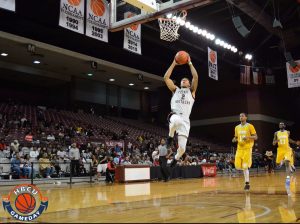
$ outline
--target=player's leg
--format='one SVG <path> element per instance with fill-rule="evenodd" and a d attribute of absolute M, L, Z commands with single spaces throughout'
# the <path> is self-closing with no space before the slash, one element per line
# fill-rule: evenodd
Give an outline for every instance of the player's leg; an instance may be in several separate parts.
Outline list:
<path fill-rule="evenodd" d="M 294 165 L 294 155 L 295 157 L 293 150 L 291 149 L 292 150 L 291 155 L 290 165 L 291 169 L 291 173 L 293 173 L 297 170 L 296 169 Z"/>
<path fill-rule="evenodd" d="M 276 165 L 277 167 L 281 167 L 282 163 L 283 165 L 284 159 L 284 151 L 280 149 L 278 149 L 277 152 L 276 161 Z"/>
<path fill-rule="evenodd" d="M 171 165 L 171 167 L 174 167 L 179 159 L 180 159 L 185 152 L 186 148 L 187 140 L 189 133 L 190 128 L 190 124 L 188 120 L 184 120 L 182 117 L 178 116 L 177 123 L 177 127 L 176 131 L 178 134 L 178 145 L 177 152 L 173 161 Z"/>
<path fill-rule="evenodd" d="M 176 129 L 177 129 L 181 119 L 179 118 L 181 117 L 175 114 L 170 114 L 168 118 L 169 124 L 169 133 L 166 144 L 167 144 L 168 147 L 171 147 L 173 143 L 173 140 Z"/>
<path fill-rule="evenodd" d="M 248 149 L 250 150 L 245 150 L 242 160 L 242 165 L 245 181 L 245 185 L 244 190 L 250 190 L 250 181 L 249 168 L 251 167 L 252 163 L 252 149 Z"/>

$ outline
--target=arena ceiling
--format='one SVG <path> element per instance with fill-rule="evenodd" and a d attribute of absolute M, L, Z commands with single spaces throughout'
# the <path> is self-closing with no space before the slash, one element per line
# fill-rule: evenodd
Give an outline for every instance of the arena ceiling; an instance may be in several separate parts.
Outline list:
<path fill-rule="evenodd" d="M 59 10 L 59 0 L 44 0 L 42 5 L 39 0 L 16 0 L 17 4 L 16 13 L 1 11 L 0 20 L 6 22 L 0 23 L 0 30 L 36 40 L 96 58 L 155 74 L 159 76 L 163 75 L 175 54 L 179 50 L 185 50 L 190 53 L 195 64 L 207 73 L 207 45 L 218 50 L 218 59 L 224 63 L 237 67 L 238 74 L 238 65 L 247 63 L 242 56 L 230 52 L 214 45 L 213 43 L 195 36 L 192 32 L 184 28 L 180 28 L 181 39 L 173 43 L 169 43 L 159 39 L 159 31 L 157 21 L 150 22 L 142 26 L 142 56 L 130 53 L 122 49 L 123 39 L 123 32 L 109 33 L 109 43 L 104 43 L 64 29 L 58 26 Z M 285 69 L 284 46 L 290 51 L 295 59 L 299 59 L 300 55 L 299 21 L 300 15 L 300 4 L 295 0 L 274 0 L 274 8 L 271 0 L 227 0 L 232 6 L 231 8 L 225 0 L 213 0 L 205 7 L 194 8 L 188 11 L 188 20 L 212 32 L 217 36 L 233 44 L 244 53 L 251 52 L 254 56 L 254 61 L 257 65 L 270 67 L 274 69 Z M 247 38 L 242 37 L 235 28 L 232 21 L 232 14 L 240 16 L 247 29 L 253 28 Z M 283 26 L 282 32 L 271 27 L 275 15 L 279 18 Z M 285 45 L 281 42 L 283 37 Z"/>

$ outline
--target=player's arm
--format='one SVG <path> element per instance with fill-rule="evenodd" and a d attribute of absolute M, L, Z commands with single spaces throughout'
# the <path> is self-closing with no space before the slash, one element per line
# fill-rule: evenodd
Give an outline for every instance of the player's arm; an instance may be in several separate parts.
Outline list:
<path fill-rule="evenodd" d="M 236 143 L 238 141 L 238 137 L 236 128 L 235 129 L 234 139 L 233 137 L 232 141 L 234 143 Z"/>
<path fill-rule="evenodd" d="M 174 93 L 176 89 L 176 85 L 174 83 L 170 78 L 171 75 L 175 66 L 177 65 L 175 61 L 176 60 L 174 60 L 171 65 L 168 69 L 164 76 L 164 80 L 167 86 L 172 92 L 173 93 Z"/>
<path fill-rule="evenodd" d="M 279 141 L 277 137 L 277 132 L 275 132 L 274 134 L 273 143 L 274 147 Z"/>
<path fill-rule="evenodd" d="M 198 74 L 192 63 L 190 57 L 189 60 L 188 64 L 190 68 L 192 75 L 193 79 L 192 80 L 191 87 L 192 95 L 195 99 L 195 95 L 198 85 Z"/>
<path fill-rule="evenodd" d="M 244 140 L 249 140 L 249 139 L 253 140 L 257 140 L 258 138 L 256 131 L 253 125 L 250 125 L 250 136 L 246 137 L 248 136 L 244 137 Z"/>

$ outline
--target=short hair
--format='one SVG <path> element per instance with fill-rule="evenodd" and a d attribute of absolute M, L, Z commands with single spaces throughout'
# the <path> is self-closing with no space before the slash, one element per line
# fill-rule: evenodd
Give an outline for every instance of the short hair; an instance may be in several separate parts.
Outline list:
<path fill-rule="evenodd" d="M 244 112 L 240 113 L 240 115 L 243 114 L 247 117 L 248 117 L 248 114 Z"/>
<path fill-rule="evenodd" d="M 191 83 L 190 79 L 185 77 L 181 79 L 181 82 L 184 78 L 185 79 L 189 81 L 189 83 Z"/>

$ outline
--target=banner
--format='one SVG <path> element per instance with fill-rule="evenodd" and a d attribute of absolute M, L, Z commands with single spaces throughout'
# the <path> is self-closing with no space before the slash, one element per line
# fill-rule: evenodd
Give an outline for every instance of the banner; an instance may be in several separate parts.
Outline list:
<path fill-rule="evenodd" d="M 212 50 L 208 47 L 208 63 L 209 77 L 213 79 L 218 80 L 218 74 L 217 57 L 217 52 Z"/>
<path fill-rule="evenodd" d="M 16 12 L 15 11 L 15 0 L 0 0 L 0 8 L 2 8 L 8 10 Z"/>
<path fill-rule="evenodd" d="M 109 147 L 116 147 L 114 146 L 118 145 L 121 147 L 119 148 L 124 148 L 125 144 L 124 145 L 124 141 L 119 141 L 112 140 L 108 141 L 105 141 L 105 144 Z"/>
<path fill-rule="evenodd" d="M 297 66 L 294 68 L 288 63 L 286 63 L 287 73 L 288 84 L 288 88 L 291 88 L 300 87 L 300 60 L 298 60 L 294 62 L 296 62 Z"/>
<path fill-rule="evenodd" d="M 108 36 L 109 16 L 109 11 L 108 4 L 106 0 L 87 0 L 87 4 L 86 23 L 86 35 L 93 38 L 97 39 L 101 41 L 108 42 Z"/>
<path fill-rule="evenodd" d="M 141 24 L 137 24 L 139 25 L 132 25 L 131 27 L 127 28 L 124 29 L 124 41 L 123 48 L 132 52 L 139 54 L 141 54 Z M 133 16 L 133 13 L 129 12 L 127 12 L 124 14 L 124 18 L 129 18 Z"/>
<path fill-rule="evenodd" d="M 242 65 L 240 67 L 240 82 L 241 84 L 250 85 L 250 68 L 252 67 L 248 66 Z"/>
<path fill-rule="evenodd" d="M 252 69 L 253 79 L 253 83 L 257 85 L 262 85 L 263 83 L 263 76 L 264 68 L 253 67 Z"/>
<path fill-rule="evenodd" d="M 59 26 L 63 27 L 70 30 L 83 34 L 84 32 L 84 0 L 61 0 L 60 5 L 60 9 Z"/>

